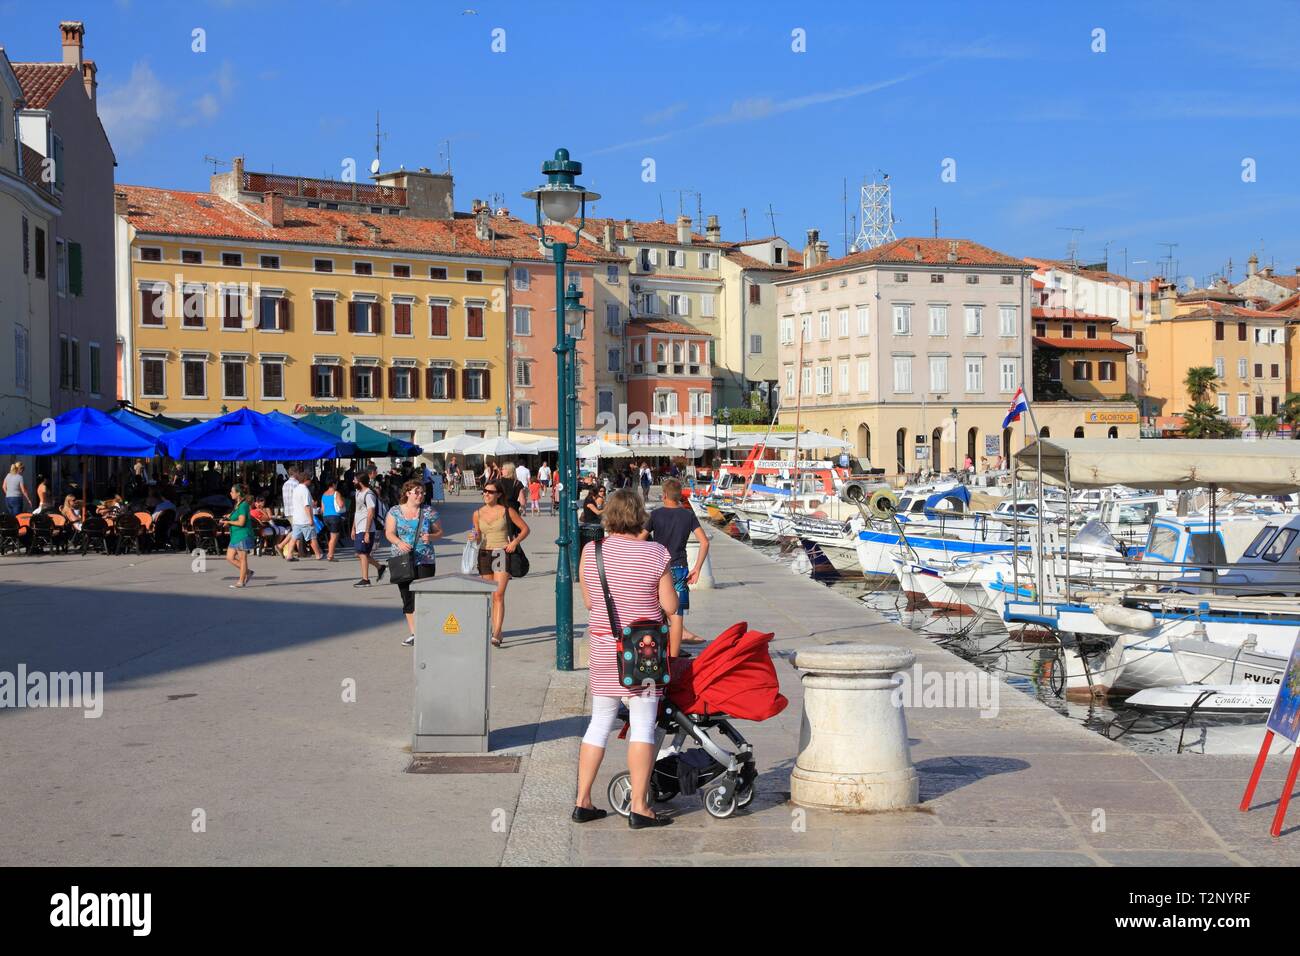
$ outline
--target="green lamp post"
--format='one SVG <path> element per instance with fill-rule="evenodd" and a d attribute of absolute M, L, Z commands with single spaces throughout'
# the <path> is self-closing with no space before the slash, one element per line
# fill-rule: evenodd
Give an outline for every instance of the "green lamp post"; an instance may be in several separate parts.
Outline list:
<path fill-rule="evenodd" d="M 567 228 L 571 219 L 579 218 L 572 245 L 577 243 L 577 234 L 585 225 L 586 202 L 598 200 L 600 196 L 575 184 L 575 178 L 583 172 L 581 163 L 570 160 L 568 151 L 562 148 L 555 151 L 554 159 L 543 163 L 542 170 L 548 181 L 522 196 L 535 202 L 541 245 L 551 250 L 555 269 L 556 306 L 557 410 L 557 468 L 560 485 L 560 511 L 556 581 L 556 668 L 562 671 L 573 671 L 573 589 L 576 540 L 576 399 L 573 370 L 575 331 L 581 336 L 581 322 L 584 312 L 576 286 L 566 293 L 565 265 L 570 244 L 546 235 L 546 222 Z M 570 326 L 570 305 L 574 306 L 577 328 Z"/>

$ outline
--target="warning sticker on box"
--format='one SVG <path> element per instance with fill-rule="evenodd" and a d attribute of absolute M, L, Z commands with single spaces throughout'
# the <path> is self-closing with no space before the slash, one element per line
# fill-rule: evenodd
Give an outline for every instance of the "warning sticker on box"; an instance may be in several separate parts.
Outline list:
<path fill-rule="evenodd" d="M 449 614 L 443 624 L 443 631 L 447 634 L 457 634 L 461 632 L 461 628 L 457 619 L 454 614 Z"/>

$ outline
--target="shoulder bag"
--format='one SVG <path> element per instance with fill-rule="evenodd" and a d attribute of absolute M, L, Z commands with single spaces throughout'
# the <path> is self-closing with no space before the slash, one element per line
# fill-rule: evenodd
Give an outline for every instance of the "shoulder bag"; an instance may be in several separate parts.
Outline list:
<path fill-rule="evenodd" d="M 524 578 L 530 571 L 530 562 L 521 545 L 517 544 L 514 551 L 506 554 L 506 568 L 511 578 Z M 506 519 L 509 529 L 508 540 L 513 542 L 519 531 L 510 517 L 510 509 L 506 511 Z"/>
<path fill-rule="evenodd" d="M 628 688 L 647 685 L 660 686 L 669 683 L 668 649 L 669 629 L 661 616 L 659 620 L 644 619 L 620 626 L 606 576 L 602 554 L 603 538 L 594 541 L 595 559 L 610 625 L 616 640 L 617 661 L 620 684 Z"/>
<path fill-rule="evenodd" d="M 394 553 L 387 563 L 390 581 L 394 584 L 408 584 L 416 580 L 417 557 L 415 548 L 418 543 L 425 522 L 426 512 L 422 507 L 420 514 L 420 518 L 417 524 L 413 543 L 409 551 L 402 553 Z"/>

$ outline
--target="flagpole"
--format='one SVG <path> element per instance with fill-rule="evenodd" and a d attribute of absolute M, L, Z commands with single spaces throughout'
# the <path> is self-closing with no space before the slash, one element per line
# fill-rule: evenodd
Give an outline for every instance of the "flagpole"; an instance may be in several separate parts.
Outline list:
<path fill-rule="evenodd" d="M 1029 400 L 1026 393 L 1024 399 L 1027 413 L 1034 430 L 1037 459 L 1038 484 L 1037 495 L 1038 517 L 1038 539 L 1036 553 L 1037 591 L 1040 615 L 1044 613 L 1044 572 L 1043 568 L 1045 504 L 1043 494 L 1042 451 L 1042 436 Z M 1020 387 L 1023 393 L 1023 382 Z"/>

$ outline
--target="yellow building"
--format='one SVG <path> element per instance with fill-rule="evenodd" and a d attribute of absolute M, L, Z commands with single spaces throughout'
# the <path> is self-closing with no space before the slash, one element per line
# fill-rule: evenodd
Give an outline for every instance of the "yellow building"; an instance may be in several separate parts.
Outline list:
<path fill-rule="evenodd" d="M 1034 393 L 1039 402 L 1067 399 L 1090 401 L 1122 399 L 1127 390 L 1125 368 L 1130 346 L 1113 338 L 1112 329 L 1117 323 L 1113 318 L 1046 307 L 1033 309 Z"/>
<path fill-rule="evenodd" d="M 1249 308 L 1239 294 L 1220 288 L 1176 295 L 1171 287 L 1163 287 L 1158 302 L 1159 309 L 1146 323 L 1147 393 L 1163 417 L 1178 416 L 1192 404 L 1184 383 L 1189 368 L 1214 367 L 1219 384 L 1210 401 L 1217 402 L 1220 412 L 1238 427 L 1248 426 L 1252 415 L 1277 413 L 1287 391 L 1286 348 L 1288 314 Z"/>
<path fill-rule="evenodd" d="M 435 212 L 408 209 L 440 186 L 436 173 L 390 174 L 385 185 L 364 185 L 246 173 L 237 161 L 233 188 L 214 177 L 214 192 L 204 193 L 125 186 L 117 193 L 119 275 L 118 318 L 122 396 L 141 408 L 175 417 L 209 417 L 244 406 L 264 412 L 343 411 L 372 426 L 425 445 L 450 433 L 495 434 L 499 408 L 507 408 L 506 279 L 514 240 L 497 240 L 486 217 L 450 216 L 450 186 L 436 198 Z M 258 197 L 249 186 L 276 189 Z"/>

